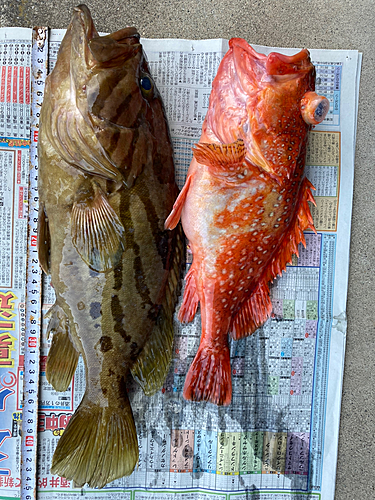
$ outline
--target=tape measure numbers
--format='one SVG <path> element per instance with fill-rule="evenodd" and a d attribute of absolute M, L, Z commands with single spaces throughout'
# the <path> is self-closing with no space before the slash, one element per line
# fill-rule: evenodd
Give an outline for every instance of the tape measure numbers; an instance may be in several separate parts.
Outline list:
<path fill-rule="evenodd" d="M 36 498 L 37 480 L 37 430 L 39 379 L 39 362 L 41 327 L 42 287 L 41 270 L 39 264 L 37 246 L 37 236 L 39 201 L 38 196 L 38 158 L 37 147 L 40 112 L 44 94 L 45 80 L 48 69 L 48 27 L 35 27 L 32 34 L 31 85 L 32 108 L 31 115 L 30 168 L 29 187 L 28 222 L 26 294 L 26 329 L 23 376 L 24 380 L 23 392 L 21 454 L 21 500 L 32 500 Z"/>

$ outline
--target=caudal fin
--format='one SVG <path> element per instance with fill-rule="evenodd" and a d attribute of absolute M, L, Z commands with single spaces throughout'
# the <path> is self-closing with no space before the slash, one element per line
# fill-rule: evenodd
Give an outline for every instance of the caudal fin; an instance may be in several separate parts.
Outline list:
<path fill-rule="evenodd" d="M 200 346 L 187 374 L 184 387 L 183 395 L 185 399 L 195 401 L 208 401 L 217 405 L 229 405 L 231 401 L 232 392 L 230 359 L 229 350 L 227 346 L 222 347 L 214 350 L 205 346 Z"/>
<path fill-rule="evenodd" d="M 84 399 L 73 416 L 59 441 L 53 457 L 51 473 L 74 481 L 77 486 L 82 487 L 86 482 L 91 487 L 102 488 L 108 483 L 118 478 L 131 474 L 138 461 L 139 452 L 135 425 L 129 400 L 127 400 L 122 408 L 116 405 L 103 408 Z"/>

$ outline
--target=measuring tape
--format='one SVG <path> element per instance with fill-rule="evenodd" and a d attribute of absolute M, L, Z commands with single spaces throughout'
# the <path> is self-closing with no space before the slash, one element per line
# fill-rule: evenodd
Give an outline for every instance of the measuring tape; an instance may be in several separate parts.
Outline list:
<path fill-rule="evenodd" d="M 26 331 L 24 353 L 22 424 L 21 455 L 21 500 L 32 500 L 36 498 L 37 486 L 37 431 L 39 380 L 39 361 L 41 326 L 42 290 L 42 280 L 38 257 L 37 244 L 37 233 L 39 204 L 38 193 L 38 158 L 37 147 L 40 112 L 44 94 L 45 80 L 48 69 L 48 27 L 37 27 L 33 29 L 31 62 L 32 68 L 31 91 L 32 102 L 31 119 L 30 164 L 28 216 L 28 221 L 26 295 Z"/>

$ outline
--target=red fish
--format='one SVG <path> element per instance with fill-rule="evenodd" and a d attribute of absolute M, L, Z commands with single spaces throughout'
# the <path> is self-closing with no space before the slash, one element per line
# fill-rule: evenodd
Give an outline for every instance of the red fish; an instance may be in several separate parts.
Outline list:
<path fill-rule="evenodd" d="M 311 191 L 313 187 L 304 175 L 304 171 L 308 133 L 312 126 L 323 121 L 329 107 L 328 99 L 315 94 L 315 70 L 306 49 L 291 57 L 272 52 L 267 56 L 258 53 L 242 39 L 234 38 L 229 43 L 229 50 L 222 61 L 212 87 L 208 112 L 205 119 L 199 143 L 193 151 L 194 155 L 185 184 L 166 222 L 166 227 L 173 229 L 181 219 L 193 256 L 193 263 L 187 276 L 183 301 L 179 314 L 180 322 L 192 321 L 200 302 L 202 325 L 200 346 L 187 375 L 183 393 L 185 398 L 195 401 L 208 401 L 220 405 L 230 405 L 232 391 L 228 333 L 236 340 L 252 334 L 268 319 L 272 311 L 268 284 L 283 272 L 294 254 L 298 255 L 297 244 L 305 242 L 303 231 L 308 228 L 315 231 L 308 203 L 314 201 Z"/>

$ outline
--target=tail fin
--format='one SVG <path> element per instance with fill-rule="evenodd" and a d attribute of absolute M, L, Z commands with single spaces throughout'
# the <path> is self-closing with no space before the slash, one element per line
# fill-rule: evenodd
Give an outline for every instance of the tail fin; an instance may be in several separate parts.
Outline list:
<path fill-rule="evenodd" d="M 230 358 L 228 345 L 214 350 L 206 346 L 200 346 L 187 374 L 184 387 L 183 395 L 185 399 L 195 401 L 208 401 L 217 405 L 229 405 L 231 401 L 232 391 Z"/>
<path fill-rule="evenodd" d="M 138 461 L 139 454 L 136 431 L 130 403 L 128 398 L 122 408 L 118 406 L 109 406 L 104 408 L 88 401 L 85 397 L 76 411 L 59 441 L 53 457 L 51 473 L 73 480 L 78 487 L 82 487 L 86 482 L 91 487 L 102 488 L 108 483 L 118 478 L 131 474 Z"/>

